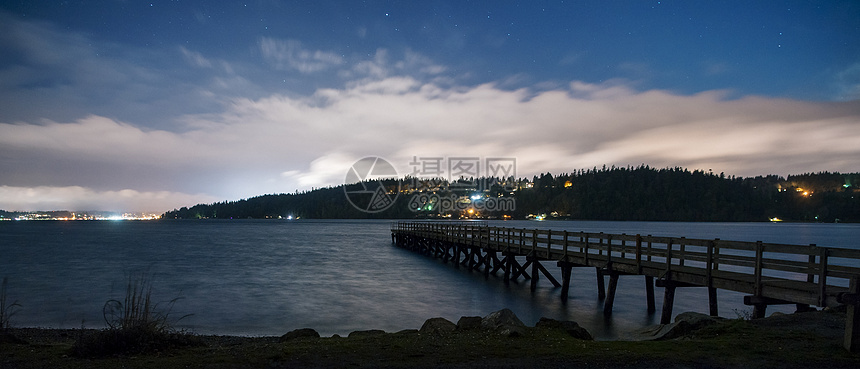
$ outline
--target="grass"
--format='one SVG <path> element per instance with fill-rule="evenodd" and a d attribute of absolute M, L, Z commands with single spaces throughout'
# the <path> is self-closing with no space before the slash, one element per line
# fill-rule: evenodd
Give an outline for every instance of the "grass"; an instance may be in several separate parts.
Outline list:
<path fill-rule="evenodd" d="M 194 336 L 184 332 L 177 331 L 173 328 L 170 313 L 178 298 L 168 301 L 163 309 L 152 298 L 152 285 L 149 277 L 145 273 L 135 276 L 129 276 L 125 294 L 123 301 L 111 299 L 106 302 L 103 308 L 103 315 L 108 329 L 91 332 L 85 335 L 83 329 L 72 351 L 74 355 L 84 357 L 93 357 L 126 354 L 141 354 L 157 352 L 177 347 L 192 345 L 196 342 Z"/>
<path fill-rule="evenodd" d="M 16 314 L 17 308 L 21 306 L 16 302 L 9 303 L 7 299 L 7 291 L 8 277 L 4 277 L 0 286 L 0 330 L 4 330 L 4 331 L 10 327 L 10 321 L 12 316 Z"/>

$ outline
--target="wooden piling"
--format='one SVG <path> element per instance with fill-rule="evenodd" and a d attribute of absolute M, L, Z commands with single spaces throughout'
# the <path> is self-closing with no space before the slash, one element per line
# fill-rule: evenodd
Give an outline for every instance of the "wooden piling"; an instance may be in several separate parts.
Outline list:
<path fill-rule="evenodd" d="M 600 301 L 604 300 L 606 296 L 605 289 L 605 285 L 603 269 L 599 267 L 596 268 L 597 279 L 598 297 Z"/>
<path fill-rule="evenodd" d="M 667 283 L 664 287 L 664 294 L 662 310 L 661 316 L 661 320 L 660 324 L 670 324 L 671 322 L 675 292 L 677 286 L 673 283 Z"/>
<path fill-rule="evenodd" d="M 655 297 L 654 292 L 654 278 L 650 276 L 645 276 L 646 299 L 647 307 L 647 312 L 650 314 L 656 311 Z"/>
<path fill-rule="evenodd" d="M 572 264 L 564 261 L 559 261 L 557 265 L 561 268 L 562 282 L 562 286 L 561 297 L 562 301 L 567 301 L 569 294 L 570 281 L 572 272 Z"/>
<path fill-rule="evenodd" d="M 610 316 L 612 313 L 613 306 L 619 278 L 619 273 L 615 272 L 610 272 L 609 286 L 604 304 L 604 316 Z"/>
<path fill-rule="evenodd" d="M 709 315 L 714 317 L 719 316 L 718 309 L 717 293 L 717 289 L 713 287 L 708 287 L 709 305 Z"/>
<path fill-rule="evenodd" d="M 856 353 L 860 353 L 860 276 L 855 275 L 850 279 L 849 286 L 849 291 L 845 294 L 840 296 L 840 300 L 847 305 L 846 326 L 844 334 L 844 346 L 849 352 Z"/>

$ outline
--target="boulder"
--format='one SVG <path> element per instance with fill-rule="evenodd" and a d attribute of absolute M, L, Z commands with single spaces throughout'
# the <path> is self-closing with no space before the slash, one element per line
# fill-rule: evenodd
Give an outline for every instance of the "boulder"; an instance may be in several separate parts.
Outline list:
<path fill-rule="evenodd" d="M 426 320 L 422 326 L 419 331 L 420 334 L 443 334 L 453 332 L 457 327 L 454 323 L 444 318 L 439 317 L 437 318 L 433 318 Z"/>
<path fill-rule="evenodd" d="M 480 329 L 482 322 L 483 318 L 475 316 L 476 317 L 466 317 L 464 316 L 459 319 L 456 325 L 458 330 L 469 330 Z"/>
<path fill-rule="evenodd" d="M 575 321 L 560 321 L 543 317 L 536 323 L 536 328 L 547 329 L 553 329 L 562 330 L 569 334 L 573 338 L 585 340 L 593 340 L 593 336 L 584 328 L 580 326 Z"/>
<path fill-rule="evenodd" d="M 481 324 L 482 328 L 494 330 L 507 326 L 520 327 L 525 327 L 525 325 L 510 309 L 503 309 L 498 311 L 491 313 L 482 319 Z"/>
<path fill-rule="evenodd" d="M 288 341 L 301 338 L 319 338 L 320 334 L 313 329 L 307 328 L 303 328 L 301 329 L 297 329 L 289 332 L 285 334 L 280 337 L 279 341 L 282 342 Z"/>
<path fill-rule="evenodd" d="M 524 335 L 526 328 L 525 324 L 509 309 L 504 309 L 502 310 L 491 313 L 482 319 L 481 324 L 482 328 L 494 331 L 503 336 L 510 337 L 515 337 Z"/>
<path fill-rule="evenodd" d="M 365 330 L 361 331 L 354 331 L 350 333 L 349 332 L 348 338 L 359 338 L 375 336 L 382 335 L 386 333 L 382 330 Z"/>
<path fill-rule="evenodd" d="M 667 340 L 682 337 L 717 322 L 724 318 L 714 317 L 704 314 L 692 312 L 685 312 L 677 316 L 674 323 L 649 327 L 642 330 L 638 331 L 638 338 L 644 340 Z"/>
<path fill-rule="evenodd" d="M 511 326 L 504 326 L 497 329 L 496 332 L 498 334 L 505 337 L 520 337 L 525 335 L 527 327 Z"/>

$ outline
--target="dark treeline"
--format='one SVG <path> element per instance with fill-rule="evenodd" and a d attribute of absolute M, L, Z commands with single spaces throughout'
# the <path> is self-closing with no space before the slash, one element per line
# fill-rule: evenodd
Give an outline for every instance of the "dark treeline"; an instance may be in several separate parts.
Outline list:
<path fill-rule="evenodd" d="M 775 218 L 787 221 L 860 222 L 860 173 L 845 174 L 828 172 L 794 175 L 783 178 L 775 175 L 744 178 L 678 168 L 656 169 L 641 165 L 640 167 L 589 169 L 554 176 L 548 173 L 528 179 L 520 179 L 515 186 L 494 186 L 486 188 L 462 186 L 444 189 L 434 188 L 433 194 L 466 200 L 471 196 L 515 198 L 515 209 L 507 211 L 485 211 L 470 215 L 465 209 L 443 212 L 455 219 L 464 216 L 522 219 L 544 215 L 549 219 L 669 221 L 764 221 Z M 377 213 L 368 213 L 357 210 L 347 199 L 343 185 L 295 194 L 266 195 L 243 200 L 197 205 L 164 213 L 164 219 L 214 218 L 218 219 L 265 218 L 374 218 L 403 219 L 437 217 L 440 213 L 439 209 L 412 211 L 417 192 L 402 192 L 387 210 Z M 384 185 L 392 192 L 397 188 L 408 189 L 408 181 L 387 180 Z"/>

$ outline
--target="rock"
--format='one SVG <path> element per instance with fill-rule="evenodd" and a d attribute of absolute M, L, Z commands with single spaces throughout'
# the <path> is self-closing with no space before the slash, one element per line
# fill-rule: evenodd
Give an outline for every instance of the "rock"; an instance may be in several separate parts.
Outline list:
<path fill-rule="evenodd" d="M 706 314 L 699 313 L 693 312 L 684 312 L 675 317 L 675 322 L 677 323 L 683 321 L 685 321 L 696 327 L 696 329 L 712 324 L 724 318 L 710 316 Z"/>
<path fill-rule="evenodd" d="M 482 319 L 481 324 L 482 328 L 494 331 L 503 336 L 510 337 L 516 337 L 524 335 L 526 330 L 525 324 L 509 309 L 504 309 L 499 311 L 491 313 Z"/>
<path fill-rule="evenodd" d="M 712 317 L 705 314 L 690 312 L 685 312 L 677 316 L 674 323 L 663 325 L 659 325 L 646 328 L 637 332 L 640 339 L 647 340 L 667 340 L 682 337 L 688 335 L 693 332 L 715 323 L 724 318 Z"/>
<path fill-rule="evenodd" d="M 547 329 L 554 329 L 563 330 L 569 334 L 573 338 L 585 340 L 593 340 L 593 336 L 584 328 L 580 326 L 575 321 L 560 321 L 542 317 L 536 324 L 536 328 Z"/>
<path fill-rule="evenodd" d="M 502 309 L 502 310 L 491 313 L 482 319 L 481 323 L 481 327 L 493 330 L 508 326 L 521 327 L 525 327 L 525 325 L 510 309 Z"/>
<path fill-rule="evenodd" d="M 459 319 L 456 326 L 458 330 L 472 330 L 481 328 L 481 325 L 483 318 L 479 317 L 466 317 L 464 316 Z"/>
<path fill-rule="evenodd" d="M 319 338 L 320 334 L 313 329 L 307 328 L 303 328 L 301 329 L 297 329 L 289 332 L 281 336 L 279 340 L 281 342 L 302 338 Z"/>
<path fill-rule="evenodd" d="M 495 331 L 500 335 L 506 337 L 520 337 L 524 335 L 526 331 L 526 327 L 512 326 L 503 326 Z"/>
<path fill-rule="evenodd" d="M 381 335 L 386 333 L 382 330 L 365 330 L 361 331 L 354 331 L 350 333 L 349 332 L 348 338 L 359 338 L 375 336 Z"/>
<path fill-rule="evenodd" d="M 433 318 L 426 320 L 420 329 L 418 333 L 425 334 L 443 334 L 453 332 L 457 327 L 454 323 L 444 318 L 439 317 L 437 318 Z"/>

